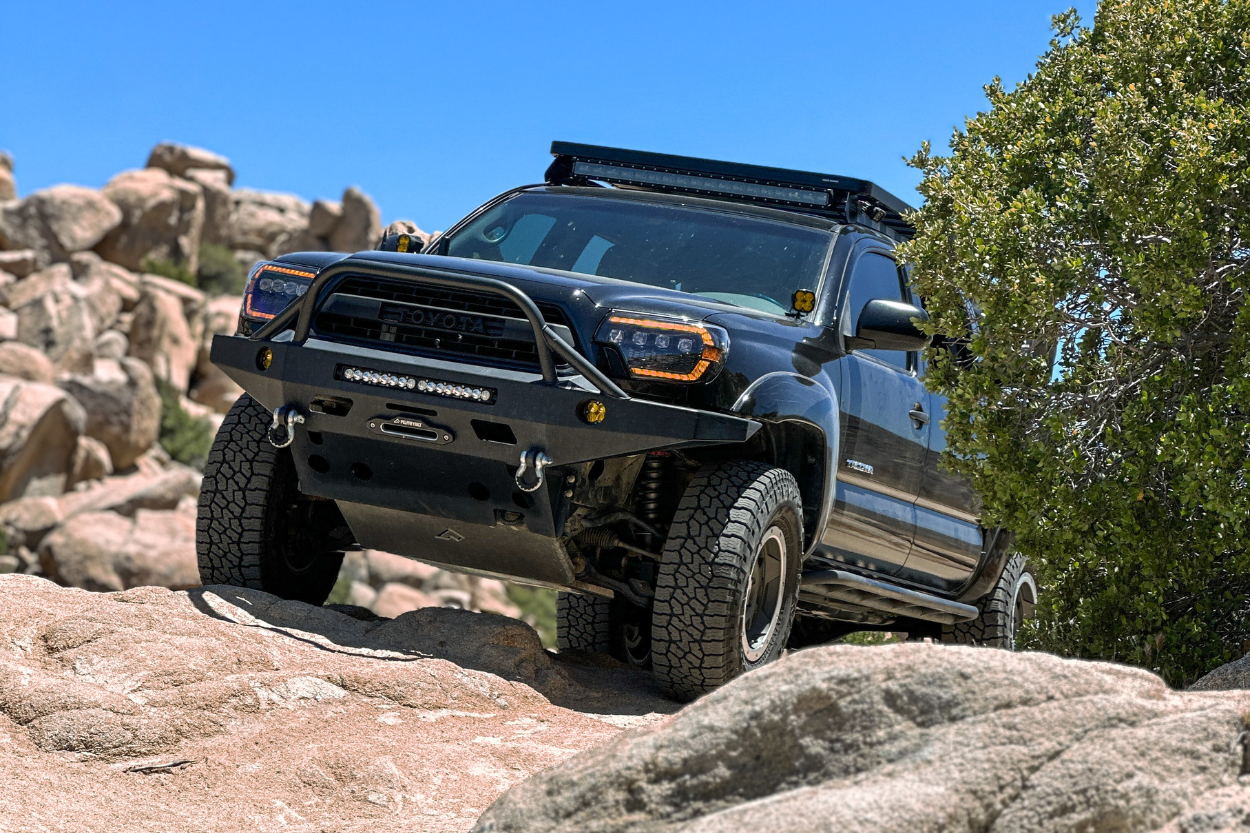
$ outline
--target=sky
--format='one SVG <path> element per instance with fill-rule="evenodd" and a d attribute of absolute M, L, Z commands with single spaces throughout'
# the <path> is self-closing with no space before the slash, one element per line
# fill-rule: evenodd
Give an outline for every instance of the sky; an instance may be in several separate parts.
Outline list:
<path fill-rule="evenodd" d="M 0 74 L 0 147 L 14 156 L 19 195 L 65 181 L 98 188 L 123 169 L 143 166 L 153 144 L 169 141 L 198 145 L 229 157 L 237 173 L 236 185 L 336 200 L 347 185 L 357 185 L 378 203 L 385 221 L 410 218 L 427 231 L 443 229 L 501 190 L 541 180 L 555 139 L 808 170 L 869 179 L 914 205 L 919 175 L 902 162 L 926 140 L 945 149 L 953 128 L 986 106 L 982 86 L 998 75 L 1010 87 L 1026 78 L 1051 38 L 1050 16 L 1072 5 L 1071 0 L 955 0 L 951 2 L 651 2 L 299 2 L 14 2 L 4 8 L 5 71 Z M 1086 0 L 1074 5 L 1091 25 L 1096 3 Z"/>

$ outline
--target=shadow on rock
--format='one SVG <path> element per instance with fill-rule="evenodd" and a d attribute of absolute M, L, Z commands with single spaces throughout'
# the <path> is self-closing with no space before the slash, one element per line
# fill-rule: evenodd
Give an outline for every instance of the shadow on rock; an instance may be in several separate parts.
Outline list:
<path fill-rule="evenodd" d="M 648 675 L 614 662 L 611 667 L 592 666 L 575 658 L 566 661 L 544 649 L 535 630 L 520 620 L 495 614 L 437 607 L 417 609 L 393 619 L 380 618 L 358 608 L 313 606 L 302 602 L 284 600 L 262 591 L 212 584 L 186 591 L 192 604 L 203 613 L 225 622 L 272 630 L 328 652 L 366 657 L 391 662 L 437 659 L 532 687 L 556 705 L 580 711 L 618 715 L 644 715 L 656 712 L 660 693 Z"/>

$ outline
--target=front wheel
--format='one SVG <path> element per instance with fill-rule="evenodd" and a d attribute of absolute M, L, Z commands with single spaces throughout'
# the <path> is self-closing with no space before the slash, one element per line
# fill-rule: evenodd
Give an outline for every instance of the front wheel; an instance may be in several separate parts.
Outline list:
<path fill-rule="evenodd" d="M 1038 597 L 1037 584 L 1024 556 L 1014 552 L 1009 558 L 998 581 L 991 592 L 976 603 L 981 615 L 975 620 L 942 627 L 942 641 L 948 643 L 976 645 L 1016 650 L 1018 633 L 1023 622 L 1033 616 Z"/>
<path fill-rule="evenodd" d="M 222 422 L 206 463 L 198 510 L 196 540 L 200 579 L 205 584 L 219 584 L 259 589 L 283 598 L 323 605 L 336 581 L 343 558 L 334 541 L 349 537 L 334 503 L 304 499 L 298 494 L 296 473 L 289 449 L 276 449 L 266 438 L 271 415 L 246 393 L 240 397 Z"/>
<path fill-rule="evenodd" d="M 802 512 L 799 488 L 790 472 L 753 461 L 738 461 L 705 467 L 694 476 L 677 509 L 662 553 L 651 623 L 651 656 L 653 673 L 667 695 L 688 701 L 778 657 L 785 648 L 795 613 L 803 548 Z"/>

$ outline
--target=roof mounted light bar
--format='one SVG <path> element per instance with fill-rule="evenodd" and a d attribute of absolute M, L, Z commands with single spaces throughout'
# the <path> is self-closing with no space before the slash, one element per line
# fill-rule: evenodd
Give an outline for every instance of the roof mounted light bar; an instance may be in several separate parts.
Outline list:
<path fill-rule="evenodd" d="M 914 229 L 901 216 L 912 207 L 869 181 L 840 176 L 563 142 L 553 142 L 551 148 L 555 160 L 546 172 L 546 181 L 553 184 L 571 184 L 593 180 L 629 187 L 762 202 L 773 206 L 832 216 L 846 222 L 855 222 L 870 226 L 898 239 L 911 238 Z"/>

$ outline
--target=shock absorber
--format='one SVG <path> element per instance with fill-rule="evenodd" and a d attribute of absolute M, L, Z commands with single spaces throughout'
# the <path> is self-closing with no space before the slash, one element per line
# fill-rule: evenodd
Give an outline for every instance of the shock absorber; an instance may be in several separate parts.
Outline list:
<path fill-rule="evenodd" d="M 674 459 L 671 453 L 663 451 L 654 451 L 649 453 L 645 459 L 637 481 L 635 509 L 635 514 L 653 527 L 662 528 L 665 519 L 664 504 Z M 651 548 L 655 542 L 651 533 L 643 532 L 638 534 L 643 547 Z"/>

